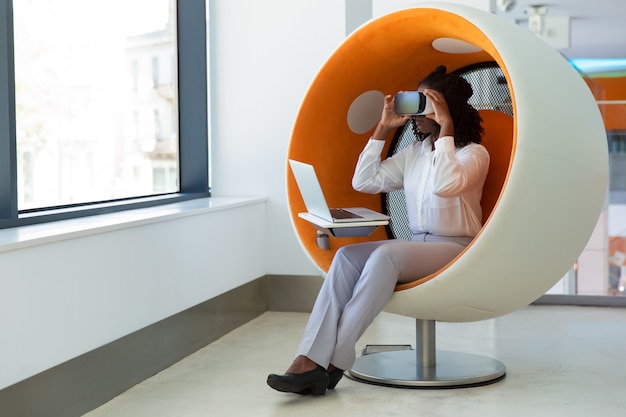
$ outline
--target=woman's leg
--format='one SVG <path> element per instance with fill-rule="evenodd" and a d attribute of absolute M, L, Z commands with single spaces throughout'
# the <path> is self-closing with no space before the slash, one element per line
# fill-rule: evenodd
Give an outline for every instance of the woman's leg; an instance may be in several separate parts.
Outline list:
<path fill-rule="evenodd" d="M 346 246 L 337 251 L 317 298 L 297 351 L 298 357 L 305 357 L 327 369 L 337 341 L 337 331 L 338 323 L 346 305 L 353 296 L 354 291 L 363 269 L 369 257 L 378 247 L 389 243 L 389 241 L 378 241 Z M 298 360 L 286 372 L 298 372 L 298 366 L 312 367 L 312 363 L 304 364 L 302 359 Z"/>
<path fill-rule="evenodd" d="M 388 241 L 383 245 L 378 246 L 368 258 L 361 272 L 360 277 L 355 283 L 353 291 L 337 323 L 336 338 L 333 355 L 329 358 L 329 362 L 341 369 L 351 369 L 355 359 L 355 346 L 357 341 L 390 299 L 398 282 L 410 282 L 435 272 L 445 265 L 460 253 L 466 246 L 452 242 L 428 242 Z M 329 338 L 326 343 L 333 342 Z"/>
<path fill-rule="evenodd" d="M 305 394 L 323 395 L 327 388 L 333 388 L 344 373 L 340 370 L 351 368 L 355 359 L 355 344 L 365 330 L 389 300 L 397 283 L 414 280 L 436 271 L 452 259 L 463 249 L 464 245 L 451 242 L 420 243 L 403 241 L 382 241 L 350 246 L 338 251 L 315 305 L 298 351 L 299 355 L 285 375 L 268 375 L 268 385 L 277 390 Z M 331 365 L 340 369 L 331 373 L 334 380 L 323 370 Z M 312 368 L 302 368 L 303 363 Z"/>

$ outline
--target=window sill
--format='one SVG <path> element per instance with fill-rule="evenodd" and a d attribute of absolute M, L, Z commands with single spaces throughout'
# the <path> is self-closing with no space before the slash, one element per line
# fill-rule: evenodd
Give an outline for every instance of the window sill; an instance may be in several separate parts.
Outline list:
<path fill-rule="evenodd" d="M 231 209 L 243 206 L 258 204 L 267 201 L 264 197 L 239 198 L 221 197 L 210 197 L 185 201 L 147 208 L 135 209 L 117 212 L 26 226 L 22 226 L 0 230 L 0 253 L 90 235 L 190 216 Z"/>

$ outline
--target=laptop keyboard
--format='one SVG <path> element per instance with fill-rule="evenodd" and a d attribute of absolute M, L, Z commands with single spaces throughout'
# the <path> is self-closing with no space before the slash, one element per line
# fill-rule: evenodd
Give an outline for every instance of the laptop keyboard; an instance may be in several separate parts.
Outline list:
<path fill-rule="evenodd" d="M 335 209 L 330 209 L 331 214 L 333 218 L 338 219 L 362 218 L 362 216 L 356 214 L 346 210 L 338 208 L 333 208 Z"/>

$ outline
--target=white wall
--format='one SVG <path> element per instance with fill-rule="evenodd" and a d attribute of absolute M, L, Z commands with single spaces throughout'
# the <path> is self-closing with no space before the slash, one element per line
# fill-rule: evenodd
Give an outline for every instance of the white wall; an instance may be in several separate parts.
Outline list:
<path fill-rule="evenodd" d="M 285 185 L 287 148 L 297 111 L 311 81 L 320 67 L 344 38 L 344 2 L 335 0 L 270 0 L 261 2 L 254 0 L 219 0 L 210 2 L 212 109 L 212 189 L 215 196 L 237 196 L 262 195 L 268 197 L 268 272 L 272 274 L 318 274 L 301 249 L 292 229 L 287 207 Z"/>
<path fill-rule="evenodd" d="M 266 274 L 265 239 L 267 233 L 265 204 L 262 200 L 252 204 L 85 236 L 27 247 L 0 253 L 0 389 L 117 339 Z"/>

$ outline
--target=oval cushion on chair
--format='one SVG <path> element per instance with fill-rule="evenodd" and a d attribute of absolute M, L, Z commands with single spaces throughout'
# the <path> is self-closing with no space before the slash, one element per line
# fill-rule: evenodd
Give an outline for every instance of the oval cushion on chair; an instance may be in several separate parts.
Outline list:
<path fill-rule="evenodd" d="M 554 50 L 530 32 L 492 14 L 460 5 L 434 3 L 393 13 L 367 23 L 345 40 L 319 71 L 304 98 L 294 126 L 287 157 L 314 165 L 329 205 L 337 207 L 364 206 L 382 212 L 381 196 L 358 193 L 351 188 L 351 179 L 357 159 L 371 132 L 352 132 L 347 120 L 353 102 L 367 91 L 378 91 L 388 94 L 416 88 L 419 81 L 439 64 L 447 65 L 449 71 L 480 62 L 495 61 L 503 71 L 511 93 L 514 117 L 509 121 L 484 112 L 485 146 L 491 151 L 492 170 L 500 172 L 500 180 L 485 184 L 483 206 L 494 206 L 480 233 L 461 255 L 437 273 L 415 282 L 400 286 L 384 310 L 413 317 L 443 321 L 471 321 L 496 317 L 527 305 L 553 286 L 575 262 L 592 232 L 603 204 L 608 181 L 608 153 L 602 120 L 593 96 L 577 72 Z M 303 248 L 320 271 L 326 272 L 336 250 L 341 246 L 362 241 L 388 238 L 383 227 L 367 238 L 331 238 L 330 251 L 317 248 L 315 227 L 296 216 L 305 209 L 292 174 L 287 170 L 287 194 L 292 222 Z"/>

